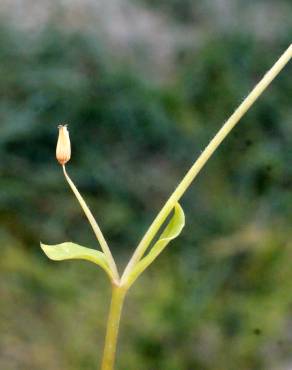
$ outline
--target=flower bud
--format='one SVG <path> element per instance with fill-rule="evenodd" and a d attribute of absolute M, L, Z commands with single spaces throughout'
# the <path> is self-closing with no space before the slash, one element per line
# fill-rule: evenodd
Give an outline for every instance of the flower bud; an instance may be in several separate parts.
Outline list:
<path fill-rule="evenodd" d="M 66 164 L 70 159 L 71 157 L 71 147 L 68 129 L 67 130 L 67 125 L 58 125 L 59 133 L 56 150 L 56 157 L 59 163 L 62 165 Z"/>

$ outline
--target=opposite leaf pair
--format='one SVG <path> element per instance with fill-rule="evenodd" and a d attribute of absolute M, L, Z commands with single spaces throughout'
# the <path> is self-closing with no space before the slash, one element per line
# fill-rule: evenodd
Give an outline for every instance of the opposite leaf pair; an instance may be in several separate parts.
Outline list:
<path fill-rule="evenodd" d="M 173 215 L 157 241 L 150 250 L 148 254 L 137 263 L 130 274 L 127 283 L 128 287 L 134 283 L 134 282 L 140 275 L 158 256 L 165 248 L 171 240 L 175 239 L 181 232 L 185 224 L 185 218 L 183 210 L 178 202 L 175 206 Z M 44 252 L 51 260 L 58 261 L 73 259 L 80 259 L 92 262 L 100 266 L 107 274 L 112 281 L 113 279 L 113 275 L 104 253 L 100 251 L 89 248 L 87 248 L 71 242 L 66 242 L 56 245 L 46 245 L 41 242 L 41 247 Z"/>

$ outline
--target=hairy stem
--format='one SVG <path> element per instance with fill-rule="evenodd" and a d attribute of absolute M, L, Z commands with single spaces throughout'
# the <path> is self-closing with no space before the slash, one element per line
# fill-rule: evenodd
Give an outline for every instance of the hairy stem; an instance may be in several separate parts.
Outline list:
<path fill-rule="evenodd" d="M 190 169 L 165 204 L 154 220 L 146 233 L 140 242 L 126 268 L 122 277 L 122 284 L 126 281 L 136 263 L 140 260 L 159 229 L 175 205 L 185 192 L 200 171 L 218 147 L 234 127 L 264 91 L 290 60 L 292 56 L 292 43 L 287 50 L 282 55 L 270 70 L 266 73 L 262 79 L 254 88 L 225 123 L 210 142 Z"/>
<path fill-rule="evenodd" d="M 107 331 L 105 341 L 103 357 L 101 366 L 101 370 L 113 370 L 115 361 L 117 343 L 119 328 L 120 319 L 125 297 L 126 291 L 124 287 L 113 284 L 112 287 L 112 295 L 110 308 L 107 325 Z"/>
<path fill-rule="evenodd" d="M 116 265 L 109 247 L 95 219 L 86 203 L 73 182 L 69 176 L 66 170 L 65 165 L 63 165 L 63 171 L 66 179 L 73 192 L 77 199 L 87 218 L 96 236 L 96 237 L 100 244 L 101 248 L 105 255 L 107 259 L 108 264 L 113 274 L 114 279 L 118 281 L 119 280 L 119 276 Z"/>

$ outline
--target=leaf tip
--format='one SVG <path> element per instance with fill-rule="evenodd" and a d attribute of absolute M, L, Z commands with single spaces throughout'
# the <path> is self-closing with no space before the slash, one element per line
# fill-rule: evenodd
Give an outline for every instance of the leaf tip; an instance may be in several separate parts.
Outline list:
<path fill-rule="evenodd" d="M 40 246 L 43 252 L 45 253 L 47 257 L 51 259 L 51 256 L 49 254 L 49 250 L 48 252 L 49 246 L 41 242 L 40 241 Z"/>

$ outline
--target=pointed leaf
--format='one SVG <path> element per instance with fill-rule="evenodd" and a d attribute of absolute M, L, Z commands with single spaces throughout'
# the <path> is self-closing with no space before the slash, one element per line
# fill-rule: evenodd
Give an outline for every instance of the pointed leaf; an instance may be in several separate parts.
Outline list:
<path fill-rule="evenodd" d="M 40 243 L 42 249 L 49 259 L 56 261 L 59 261 L 73 259 L 80 259 L 87 260 L 96 264 L 103 268 L 110 277 L 112 277 L 111 271 L 108 265 L 105 255 L 100 251 L 84 247 L 74 243 L 70 242 L 65 242 L 60 244 L 54 245 L 47 245 Z"/>
<path fill-rule="evenodd" d="M 184 212 L 181 206 L 177 203 L 174 208 L 174 213 L 172 217 L 164 230 L 161 235 L 159 239 L 154 245 L 146 256 L 141 259 L 133 270 L 129 277 L 130 286 L 144 270 L 157 258 L 160 253 L 164 250 L 171 240 L 175 239 L 181 232 L 185 224 L 185 217 Z"/>

